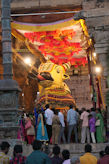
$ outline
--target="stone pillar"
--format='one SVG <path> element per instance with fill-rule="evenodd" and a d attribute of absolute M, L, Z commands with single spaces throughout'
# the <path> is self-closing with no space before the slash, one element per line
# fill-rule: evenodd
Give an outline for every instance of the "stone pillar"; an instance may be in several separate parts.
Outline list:
<path fill-rule="evenodd" d="M 2 17 L 1 21 L 2 27 L 2 47 L 3 65 L 3 80 L 0 80 L 0 139 L 15 139 L 17 138 L 18 124 L 18 115 L 17 117 L 18 111 L 18 93 L 20 89 L 16 81 L 11 78 L 13 77 L 12 70 L 12 60 L 11 41 L 11 32 L 10 19 L 11 21 L 10 12 L 10 0 L 3 0 L 1 1 L 2 13 Z"/>
<path fill-rule="evenodd" d="M 96 52 L 98 56 L 99 62 L 101 64 L 103 68 L 103 75 L 105 78 L 107 82 L 109 88 L 109 63 L 108 65 L 109 61 L 109 24 L 108 26 L 109 18 L 109 12 L 105 12 L 109 10 L 105 9 L 92 9 L 94 10 L 89 11 L 91 10 L 87 11 L 84 15 L 86 16 L 86 23 L 90 36 L 94 39 L 95 45 L 94 43 L 95 51 Z M 109 104 L 109 90 L 107 89 L 106 97 L 105 102 L 108 107 Z M 104 14 L 107 13 L 107 15 Z"/>
<path fill-rule="evenodd" d="M 95 24 L 96 19 L 100 19 L 101 18 L 97 17 L 96 18 L 93 22 L 93 27 L 90 27 L 90 22 L 89 24 L 88 19 L 87 17 L 86 24 L 87 25 L 90 37 L 92 37 L 95 43 L 94 45 L 95 51 L 98 57 L 99 63 L 102 65 L 103 69 L 103 77 L 104 75 L 107 79 L 108 73 L 109 75 L 108 64 L 107 60 L 109 55 L 109 53 L 108 55 L 109 51 L 109 43 L 108 45 L 109 39 L 109 30 L 106 28 L 108 27 L 102 26 L 101 25 L 96 27 Z"/>

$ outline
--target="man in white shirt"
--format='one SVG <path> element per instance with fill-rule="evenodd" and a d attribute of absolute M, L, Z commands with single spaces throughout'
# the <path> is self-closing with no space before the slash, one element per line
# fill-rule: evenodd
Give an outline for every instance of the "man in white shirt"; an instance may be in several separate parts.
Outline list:
<path fill-rule="evenodd" d="M 86 139 L 87 136 L 87 143 L 90 143 L 90 137 L 89 126 L 89 122 L 88 118 L 89 114 L 86 110 L 85 108 L 81 109 L 83 110 L 83 114 L 82 112 L 80 119 L 82 120 L 82 124 L 81 137 L 81 143 L 85 143 Z"/>
<path fill-rule="evenodd" d="M 58 141 L 60 145 L 61 141 L 61 137 L 62 138 L 64 145 L 66 142 L 64 131 L 65 127 L 64 116 L 62 112 L 60 111 L 58 114 L 58 115 L 61 125 L 59 137 L 59 141 Z"/>
<path fill-rule="evenodd" d="M 54 115 L 53 111 L 50 109 L 49 108 L 49 104 L 48 104 L 44 107 L 46 108 L 45 112 L 46 124 L 47 131 L 49 140 L 49 143 L 52 135 L 52 119 Z"/>

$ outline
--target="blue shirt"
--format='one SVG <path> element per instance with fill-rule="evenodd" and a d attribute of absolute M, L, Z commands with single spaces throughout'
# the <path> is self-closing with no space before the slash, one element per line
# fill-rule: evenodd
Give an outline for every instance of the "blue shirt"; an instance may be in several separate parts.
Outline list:
<path fill-rule="evenodd" d="M 72 125 L 77 124 L 78 116 L 77 117 L 77 112 L 75 110 L 71 109 L 67 112 L 67 121 L 69 125 Z"/>
<path fill-rule="evenodd" d="M 26 160 L 26 164 L 51 164 L 51 161 L 47 154 L 44 153 L 39 150 L 36 150 L 34 151 L 28 156 Z"/>

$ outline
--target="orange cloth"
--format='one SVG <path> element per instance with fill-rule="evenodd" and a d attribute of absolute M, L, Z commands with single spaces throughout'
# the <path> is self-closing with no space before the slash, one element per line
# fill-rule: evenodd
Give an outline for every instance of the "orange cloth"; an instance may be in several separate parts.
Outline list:
<path fill-rule="evenodd" d="M 97 164 L 97 158 L 90 153 L 85 153 L 84 155 L 80 157 L 80 163 L 83 164 Z"/>

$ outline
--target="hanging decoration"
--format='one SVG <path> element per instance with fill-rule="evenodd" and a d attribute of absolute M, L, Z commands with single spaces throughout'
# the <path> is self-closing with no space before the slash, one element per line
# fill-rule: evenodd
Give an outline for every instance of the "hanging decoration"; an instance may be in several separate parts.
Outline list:
<path fill-rule="evenodd" d="M 82 60 L 78 59 L 76 61 L 76 58 L 72 60 L 74 53 L 78 54 L 82 49 L 80 45 L 80 43 L 74 43 L 73 44 L 72 39 L 74 35 L 75 37 L 76 33 L 74 30 L 66 30 L 60 31 L 62 30 L 56 30 L 56 31 L 38 32 L 34 32 L 24 33 L 24 36 L 29 39 L 32 43 L 39 42 L 41 45 L 38 46 L 38 48 L 45 57 L 50 58 L 51 61 L 57 64 L 62 64 L 66 62 L 70 62 L 73 66 L 73 62 L 74 63 L 77 61 L 78 66 L 81 62 L 82 65 L 84 63 L 85 59 Z"/>
<path fill-rule="evenodd" d="M 71 18 L 63 20 L 51 23 L 37 24 L 33 24 L 17 22 L 14 22 L 11 24 L 12 28 L 12 33 L 15 37 L 19 38 L 21 33 L 26 39 L 27 39 L 34 45 L 36 45 L 38 49 L 45 58 L 46 60 L 50 60 L 56 64 L 61 64 L 69 62 L 76 67 L 80 66 L 78 65 L 82 65 L 84 66 L 87 62 L 87 57 L 85 53 L 85 51 L 86 47 L 81 45 L 81 41 L 82 43 L 86 42 L 86 37 L 87 39 L 88 35 L 86 28 L 83 27 L 85 27 L 84 20 L 75 21 Z M 18 34 L 14 31 L 15 29 L 18 33 Z M 77 40 L 76 38 L 78 37 L 79 39 Z M 82 36 L 84 35 L 85 37 Z"/>

